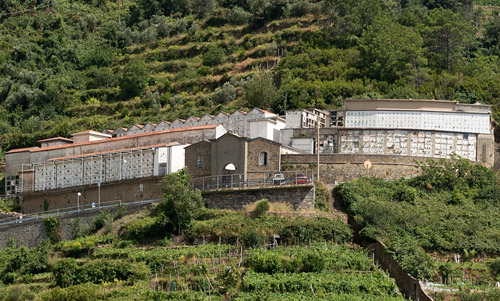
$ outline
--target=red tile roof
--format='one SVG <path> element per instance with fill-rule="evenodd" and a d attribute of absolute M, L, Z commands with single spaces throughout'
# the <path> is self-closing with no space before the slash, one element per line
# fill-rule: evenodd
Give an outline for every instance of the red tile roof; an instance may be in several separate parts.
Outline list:
<path fill-rule="evenodd" d="M 7 154 L 22 152 L 29 151 L 35 149 L 39 149 L 39 147 L 25 147 L 27 148 L 23 148 L 15 149 L 11 150 L 6 153 Z"/>
<path fill-rule="evenodd" d="M 74 140 L 63 137 L 57 136 L 59 137 L 55 137 L 44 139 L 39 140 L 36 142 L 42 142 L 55 141 L 60 140 L 64 141 L 73 142 L 73 141 Z"/>
<path fill-rule="evenodd" d="M 99 132 L 92 130 L 87 130 L 85 131 L 79 132 L 71 134 L 73 136 L 78 135 L 89 134 L 106 135 L 107 135 L 107 134 Z"/>
<path fill-rule="evenodd" d="M 41 148 L 35 147 L 20 149 L 14 149 L 6 153 L 8 154 L 26 151 L 35 152 L 66 148 L 80 146 L 102 143 L 107 143 L 111 141 L 117 141 L 136 138 L 146 136 L 159 135 L 165 133 L 170 133 L 188 131 L 216 128 L 220 124 L 212 124 L 208 125 L 204 125 L 188 127 L 172 129 L 142 133 L 137 134 L 111 138 L 94 141 L 87 141 L 78 143 L 74 143 L 67 145 L 53 146 Z"/>
<path fill-rule="evenodd" d="M 53 158 L 46 161 L 48 162 L 57 161 L 67 159 L 72 159 L 81 157 L 85 157 L 98 155 L 105 154 L 123 152 L 136 150 L 143 149 L 153 148 L 167 146 L 170 144 L 164 143 L 161 144 L 158 144 L 145 146 L 129 148 L 119 149 L 110 151 L 106 151 L 90 153 L 83 154 L 70 156 L 55 158 Z"/>

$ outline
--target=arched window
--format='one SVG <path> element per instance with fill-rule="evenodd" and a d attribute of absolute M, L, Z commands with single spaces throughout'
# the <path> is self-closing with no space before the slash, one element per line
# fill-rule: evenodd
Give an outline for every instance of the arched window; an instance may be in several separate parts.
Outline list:
<path fill-rule="evenodd" d="M 261 152 L 259 158 L 259 165 L 267 165 L 267 152 Z"/>

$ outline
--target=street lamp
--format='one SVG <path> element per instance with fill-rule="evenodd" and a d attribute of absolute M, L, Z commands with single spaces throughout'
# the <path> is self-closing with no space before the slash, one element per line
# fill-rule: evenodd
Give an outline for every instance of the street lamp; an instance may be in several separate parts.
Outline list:
<path fill-rule="evenodd" d="M 101 182 L 99 182 L 101 181 L 97 182 L 98 192 L 98 206 L 100 209 L 101 205 Z"/>
<path fill-rule="evenodd" d="M 81 195 L 81 192 L 77 192 L 77 207 L 78 213 L 80 211 L 79 206 L 79 199 Z"/>

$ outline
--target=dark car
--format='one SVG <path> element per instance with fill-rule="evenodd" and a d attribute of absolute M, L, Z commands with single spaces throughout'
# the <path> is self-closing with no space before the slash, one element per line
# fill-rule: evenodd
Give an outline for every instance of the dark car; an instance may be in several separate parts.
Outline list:
<path fill-rule="evenodd" d="M 296 175 L 295 183 L 298 184 L 302 184 L 310 182 L 308 180 L 308 179 L 307 175 L 303 173 L 300 173 Z"/>

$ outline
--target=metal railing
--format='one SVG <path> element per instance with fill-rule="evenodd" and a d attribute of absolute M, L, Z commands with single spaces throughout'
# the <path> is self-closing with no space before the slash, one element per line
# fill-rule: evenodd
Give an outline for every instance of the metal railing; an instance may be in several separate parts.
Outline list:
<path fill-rule="evenodd" d="M 124 206 L 147 204 L 164 201 L 161 199 L 152 199 L 150 200 L 145 200 L 129 202 L 123 202 L 120 200 L 105 202 L 101 202 L 100 206 L 94 203 L 77 206 L 51 210 L 23 215 L 19 214 L 11 217 L 0 219 L 0 227 L 10 225 L 16 224 L 20 224 L 31 221 L 42 220 L 45 218 L 53 216 L 59 216 L 71 214 L 87 212 L 94 211 L 98 211 L 115 207 Z"/>
<path fill-rule="evenodd" d="M 298 185 L 310 183 L 314 181 L 314 176 L 312 170 L 306 170 L 304 171 L 282 171 L 260 172 L 255 172 L 243 174 L 228 174 L 213 176 L 199 177 L 192 179 L 192 188 L 204 191 L 209 190 L 231 189 L 238 188 L 286 185 Z"/>

